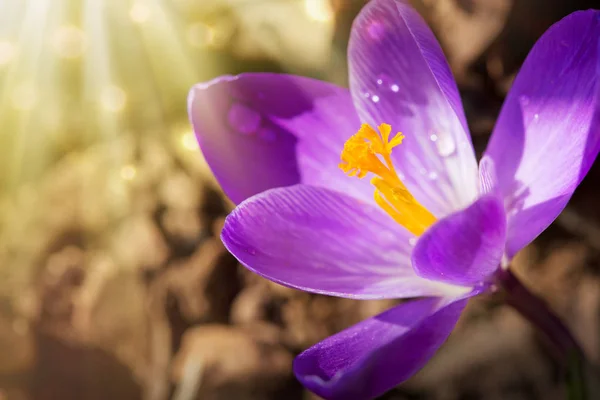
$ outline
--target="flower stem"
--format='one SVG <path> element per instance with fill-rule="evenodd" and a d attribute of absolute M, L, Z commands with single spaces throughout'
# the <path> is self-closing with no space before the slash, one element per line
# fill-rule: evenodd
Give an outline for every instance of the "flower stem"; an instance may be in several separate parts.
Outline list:
<path fill-rule="evenodd" d="M 568 400 L 583 400 L 587 398 L 583 373 L 584 361 L 584 354 L 581 348 L 569 330 L 563 323 L 549 308 L 543 300 L 528 290 L 512 272 L 509 268 L 499 270 L 496 276 L 498 285 L 505 291 L 505 302 L 514 308 L 544 334 L 551 344 L 554 354 L 567 370 Z"/>

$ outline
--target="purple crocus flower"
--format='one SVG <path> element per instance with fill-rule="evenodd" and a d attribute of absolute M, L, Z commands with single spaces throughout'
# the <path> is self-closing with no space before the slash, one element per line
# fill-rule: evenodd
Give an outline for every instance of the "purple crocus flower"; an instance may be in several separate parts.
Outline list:
<path fill-rule="evenodd" d="M 354 22 L 349 45 L 350 90 L 303 77 L 265 73 L 223 77 L 194 87 L 189 98 L 189 113 L 204 156 L 227 195 L 239 206 L 227 218 L 221 237 L 227 248 L 247 268 L 273 281 L 310 292 L 357 299 L 415 298 L 331 337 L 300 354 L 294 362 L 294 373 L 305 386 L 327 399 L 372 398 L 387 391 L 419 370 L 448 337 L 469 298 L 489 289 L 499 268 L 506 267 L 515 254 L 533 240 L 557 217 L 589 169 L 599 151 L 600 127 L 598 119 L 600 11 L 576 12 L 552 26 L 536 44 L 523 65 L 506 100 L 484 156 L 477 165 L 457 87 L 437 40 L 417 12 L 404 0 L 374 0 L 368 3 Z"/>

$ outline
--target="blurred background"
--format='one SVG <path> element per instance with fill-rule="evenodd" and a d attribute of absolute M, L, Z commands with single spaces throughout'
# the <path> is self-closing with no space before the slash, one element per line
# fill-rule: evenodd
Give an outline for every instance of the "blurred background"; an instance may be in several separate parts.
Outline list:
<path fill-rule="evenodd" d="M 302 389 L 290 373 L 293 355 L 331 334 L 393 305 L 392 301 L 354 301 L 306 294 L 272 284 L 245 271 L 223 248 L 218 238 L 223 219 L 232 206 L 221 194 L 201 156 L 186 116 L 186 94 L 193 83 L 245 71 L 277 71 L 304 75 L 347 85 L 345 50 L 352 20 L 367 0 L 0 0 L 0 400 L 69 399 L 225 400 L 318 399 Z M 565 390 L 560 367 L 554 363 L 544 342 L 517 313 L 501 305 L 496 297 L 472 300 L 455 332 L 431 363 L 409 382 L 385 395 L 384 399 L 563 399 Z M 412 2 L 429 22 L 443 46 L 459 84 L 477 151 L 483 151 L 502 101 L 519 67 L 534 42 L 551 24 L 572 11 L 600 5 L 590 0 L 416 0 Z M 600 185 L 600 166 L 595 166 L 555 225 L 518 256 L 514 268 L 530 287 L 547 301 L 574 331 L 591 360 L 600 362 Z"/>

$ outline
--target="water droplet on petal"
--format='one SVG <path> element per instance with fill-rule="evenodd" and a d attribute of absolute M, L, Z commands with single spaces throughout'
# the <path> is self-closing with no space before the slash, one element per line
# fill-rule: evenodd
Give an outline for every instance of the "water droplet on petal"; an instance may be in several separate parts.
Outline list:
<path fill-rule="evenodd" d="M 390 80 L 389 76 L 383 73 L 377 76 L 377 78 L 376 82 L 378 86 L 385 85 Z"/>
<path fill-rule="evenodd" d="M 390 87 L 391 91 L 395 93 L 399 92 L 399 86 L 396 84 L 392 84 Z"/>
<path fill-rule="evenodd" d="M 430 135 L 430 139 L 432 142 L 436 142 L 438 140 L 438 136 L 436 134 L 432 134 Z"/>
<path fill-rule="evenodd" d="M 534 120 L 537 121 L 539 118 L 539 114 L 536 113 L 534 116 Z"/>
<path fill-rule="evenodd" d="M 262 119 L 259 113 L 244 104 L 238 103 L 234 103 L 230 108 L 227 116 L 230 126 L 238 132 L 245 135 L 253 134 L 259 127 Z"/>
<path fill-rule="evenodd" d="M 438 178 L 438 174 L 434 171 L 430 171 L 428 175 L 428 178 L 431 180 L 436 180 Z"/>
<path fill-rule="evenodd" d="M 374 103 L 378 103 L 380 101 L 380 97 L 377 95 L 373 95 L 371 98 L 371 99 Z"/>
<path fill-rule="evenodd" d="M 434 142 L 437 148 L 438 154 L 443 157 L 448 157 L 456 152 L 456 144 L 453 139 L 450 135 L 442 135 L 437 137 L 437 140 Z"/>
<path fill-rule="evenodd" d="M 368 98 L 372 97 L 371 96 L 371 94 L 367 91 L 362 93 L 363 97 Z"/>
<path fill-rule="evenodd" d="M 414 246 L 415 246 L 416 242 L 417 242 L 417 238 L 415 237 L 411 237 L 410 239 L 409 237 L 408 243 L 409 241 L 409 245 Z"/>

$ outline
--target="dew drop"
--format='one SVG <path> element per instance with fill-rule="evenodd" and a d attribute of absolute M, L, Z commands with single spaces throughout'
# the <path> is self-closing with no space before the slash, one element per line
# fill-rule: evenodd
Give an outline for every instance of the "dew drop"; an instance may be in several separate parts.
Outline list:
<path fill-rule="evenodd" d="M 437 179 L 438 178 L 438 174 L 434 171 L 430 171 L 432 172 L 429 172 L 428 177 L 432 181 Z"/>
<path fill-rule="evenodd" d="M 383 73 L 379 74 L 378 74 L 376 82 L 379 86 L 385 85 L 388 81 L 389 83 L 390 78 L 389 76 Z"/>
<path fill-rule="evenodd" d="M 262 119 L 259 113 L 244 104 L 238 103 L 234 103 L 230 108 L 227 116 L 230 126 L 238 132 L 244 135 L 249 135 L 254 133 L 259 127 Z"/>
<path fill-rule="evenodd" d="M 399 86 L 396 84 L 392 84 L 390 87 L 391 91 L 395 93 L 399 92 Z"/>
<path fill-rule="evenodd" d="M 413 237 L 412 237 L 408 239 L 409 245 L 414 246 L 415 246 L 416 242 L 417 242 L 417 238 Z"/>
<path fill-rule="evenodd" d="M 364 92 L 362 93 L 363 97 L 368 98 L 372 97 L 371 96 L 371 94 L 367 91 L 368 92 Z"/>
<path fill-rule="evenodd" d="M 447 135 L 443 135 L 441 136 L 437 136 L 437 138 L 434 142 L 437 148 L 438 154 L 443 157 L 448 157 L 456 152 L 456 144 L 451 136 Z"/>
<path fill-rule="evenodd" d="M 438 140 L 438 136 L 436 134 L 432 134 L 430 135 L 430 139 L 432 142 L 436 142 Z"/>
<path fill-rule="evenodd" d="M 536 113 L 534 116 L 534 120 L 537 121 L 539 118 L 539 114 Z"/>
<path fill-rule="evenodd" d="M 380 97 L 377 95 L 373 95 L 371 98 L 371 99 L 374 103 L 378 103 L 380 101 Z"/>

